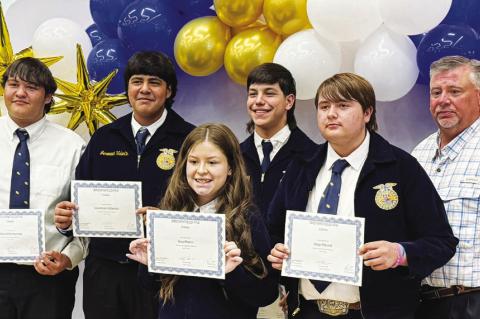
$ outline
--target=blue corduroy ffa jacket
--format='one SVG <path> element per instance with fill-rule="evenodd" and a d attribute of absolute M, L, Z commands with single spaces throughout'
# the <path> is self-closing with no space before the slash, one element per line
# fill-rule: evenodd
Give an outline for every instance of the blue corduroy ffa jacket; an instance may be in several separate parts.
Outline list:
<path fill-rule="evenodd" d="M 404 246 L 408 260 L 408 267 L 399 267 L 382 271 L 374 271 L 367 267 L 363 267 L 363 282 L 360 288 L 361 305 L 364 316 L 381 313 L 383 309 L 402 312 L 415 309 L 418 304 L 420 281 L 435 269 L 445 264 L 454 254 L 458 240 L 454 237 L 446 216 L 443 204 L 428 176 L 416 160 L 406 152 L 390 144 L 378 134 L 371 133 L 368 155 L 360 174 L 355 191 L 354 201 L 355 215 L 365 218 L 365 243 L 381 240 L 400 243 Z M 287 210 L 305 211 L 309 196 L 321 167 L 325 160 L 327 152 L 327 143 L 319 146 L 315 154 L 308 160 L 298 159 L 290 165 L 270 206 L 268 215 L 270 232 L 273 244 L 284 241 L 285 214 Z M 378 190 L 373 187 L 387 183 L 397 183 L 393 188 L 398 195 L 398 204 L 394 209 L 385 210 L 376 205 L 375 196 Z M 298 308 L 302 309 L 298 297 L 298 278 L 283 278 L 290 293 L 288 297 L 289 317 Z"/>
<path fill-rule="evenodd" d="M 262 172 L 257 150 L 254 141 L 254 137 L 252 133 L 246 140 L 241 143 L 242 154 L 244 158 L 247 170 L 253 189 L 255 203 L 266 220 L 266 216 L 269 205 L 278 187 L 279 182 L 284 175 L 288 166 L 293 159 L 298 156 L 305 157 L 310 157 L 316 149 L 316 144 L 302 131 L 298 127 L 293 129 L 287 142 L 276 154 L 266 172 L 262 182 Z"/>
<path fill-rule="evenodd" d="M 185 138 L 195 126 L 185 121 L 176 113 L 170 109 L 167 114 L 166 120 L 150 139 L 138 163 L 136 145 L 131 126 L 131 113 L 124 116 L 113 122 L 98 129 L 92 137 L 76 169 L 76 179 L 83 180 L 130 181 L 142 181 L 142 200 L 143 206 L 157 206 L 164 194 L 169 179 L 173 171 L 174 166 L 158 165 L 157 161 L 160 154 L 166 149 L 174 150 L 178 152 Z M 89 255 L 117 261 L 128 261 L 125 255 L 128 251 L 129 244 L 132 239 L 108 238 L 91 238 L 89 246 Z M 173 154 L 175 158 L 177 154 Z"/>

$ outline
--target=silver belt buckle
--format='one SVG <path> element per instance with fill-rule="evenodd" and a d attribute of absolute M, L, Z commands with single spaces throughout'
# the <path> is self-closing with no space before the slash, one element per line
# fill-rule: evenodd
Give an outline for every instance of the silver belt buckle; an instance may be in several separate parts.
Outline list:
<path fill-rule="evenodd" d="M 349 308 L 349 303 L 341 301 L 332 300 L 326 299 L 321 299 L 317 300 L 317 305 L 319 309 L 319 311 L 325 314 L 332 316 L 339 316 L 348 314 Z"/>

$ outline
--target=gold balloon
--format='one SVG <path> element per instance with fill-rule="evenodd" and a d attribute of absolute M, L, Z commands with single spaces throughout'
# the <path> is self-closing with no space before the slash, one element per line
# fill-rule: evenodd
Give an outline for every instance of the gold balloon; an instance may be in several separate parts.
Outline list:
<path fill-rule="evenodd" d="M 177 35 L 175 40 L 174 49 L 175 59 L 182 70 L 191 75 L 196 76 L 206 76 L 215 72 L 222 67 L 226 47 L 231 37 L 230 28 L 220 21 L 217 17 L 208 16 L 195 19 L 184 25 Z"/>
<path fill-rule="evenodd" d="M 54 94 L 63 101 L 53 104 L 50 110 L 49 114 L 58 114 L 66 112 L 71 113 L 71 116 L 67 128 L 74 130 L 84 121 L 87 126 L 91 136 L 101 124 L 107 124 L 113 122 L 116 118 L 110 111 L 113 107 L 128 103 L 127 97 L 123 94 L 111 95 L 106 94 L 107 88 L 118 71 L 117 68 L 100 81 L 92 84 L 87 69 L 81 46 L 78 43 L 76 47 L 77 59 L 77 83 L 73 83 L 55 78 L 58 88 L 65 94 Z"/>
<path fill-rule="evenodd" d="M 249 72 L 262 63 L 272 62 L 277 49 L 282 42 L 281 37 L 272 31 L 265 27 L 261 28 L 256 28 L 248 29 L 234 36 L 226 48 L 224 63 L 227 73 L 232 80 L 242 85 L 246 85 L 246 80 Z"/>
<path fill-rule="evenodd" d="M 256 21 L 259 16 L 261 15 L 263 7 L 263 0 L 214 0 L 214 4 L 215 10 L 217 14 L 221 21 L 228 25 L 233 27 L 246 26 Z"/>
<path fill-rule="evenodd" d="M 243 31 L 253 28 L 265 27 L 266 25 L 266 23 L 264 21 L 258 20 L 253 23 L 246 26 L 234 27 L 231 28 L 232 34 L 232 36 L 234 36 Z"/>
<path fill-rule="evenodd" d="M 265 0 L 263 8 L 263 14 L 269 28 L 275 32 L 284 36 L 288 36 L 306 28 L 310 25 L 307 15 L 306 4 L 307 0 Z"/>

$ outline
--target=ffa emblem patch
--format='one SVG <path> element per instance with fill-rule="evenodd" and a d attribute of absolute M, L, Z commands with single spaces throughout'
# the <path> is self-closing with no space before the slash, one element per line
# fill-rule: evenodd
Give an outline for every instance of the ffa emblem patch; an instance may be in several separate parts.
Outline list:
<path fill-rule="evenodd" d="M 162 148 L 164 149 L 160 149 L 160 153 L 157 158 L 156 162 L 158 167 L 163 170 L 171 170 L 175 165 L 175 158 L 173 154 L 177 153 L 177 151 L 173 149 Z"/>
<path fill-rule="evenodd" d="M 375 197 L 375 202 L 380 209 L 386 210 L 390 210 L 394 209 L 397 205 L 399 200 L 398 195 L 393 188 L 398 183 L 386 183 L 384 184 L 380 184 L 372 188 L 377 190 Z"/>

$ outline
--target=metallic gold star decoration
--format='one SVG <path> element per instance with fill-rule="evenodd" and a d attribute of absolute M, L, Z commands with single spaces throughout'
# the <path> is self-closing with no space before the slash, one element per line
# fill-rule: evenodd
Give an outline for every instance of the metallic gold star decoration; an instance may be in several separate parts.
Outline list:
<path fill-rule="evenodd" d="M 33 51 L 31 47 L 26 48 L 15 54 L 13 53 L 13 49 L 11 44 L 9 32 L 7 26 L 2 7 L 0 6 L 0 70 L 0 78 L 3 76 L 6 70 L 14 61 L 23 57 L 34 57 Z M 53 57 L 37 58 L 48 66 L 52 65 L 62 59 L 63 57 L 59 56 L 57 57 Z M 0 96 L 3 96 L 4 92 L 2 87 L 0 85 Z"/>
<path fill-rule="evenodd" d="M 49 114 L 59 114 L 65 112 L 72 113 L 71 117 L 67 126 L 70 129 L 75 130 L 83 121 L 87 125 L 90 135 L 94 133 L 100 124 L 107 124 L 113 122 L 116 118 L 110 111 L 113 107 L 126 104 L 128 100 L 125 94 L 111 95 L 106 94 L 107 89 L 114 76 L 118 73 L 117 68 L 107 76 L 98 82 L 91 84 L 81 46 L 77 43 L 77 83 L 72 83 L 56 78 L 55 78 L 58 88 L 65 94 L 54 94 L 63 101 L 54 104 L 51 108 Z"/>

